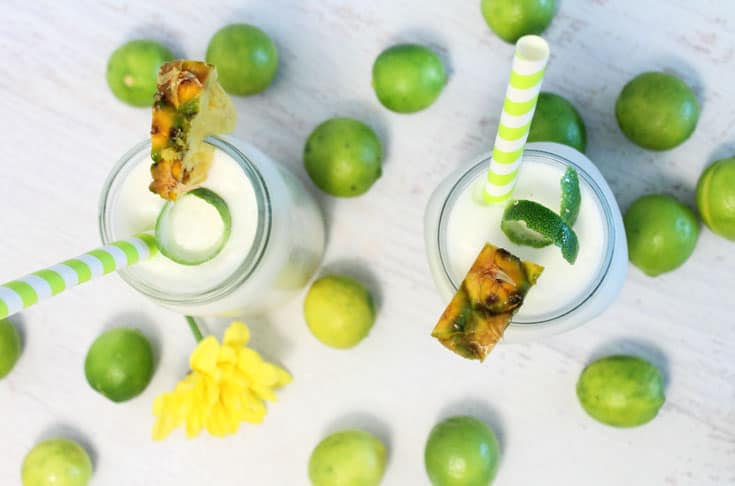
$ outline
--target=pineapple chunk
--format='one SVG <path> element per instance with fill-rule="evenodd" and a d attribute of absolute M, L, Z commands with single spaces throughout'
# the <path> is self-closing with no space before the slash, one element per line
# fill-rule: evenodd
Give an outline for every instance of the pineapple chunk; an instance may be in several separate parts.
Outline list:
<path fill-rule="evenodd" d="M 149 190 L 168 200 L 175 200 L 183 193 L 194 188 L 205 180 L 214 155 L 214 148 L 203 141 L 206 136 L 232 132 L 235 126 L 236 116 L 233 104 L 218 82 L 216 68 L 212 65 L 199 61 L 177 60 L 163 64 L 159 72 L 157 91 L 154 98 L 151 131 L 151 173 L 153 180 Z"/>
<path fill-rule="evenodd" d="M 501 338 L 512 317 L 521 306 L 528 291 L 536 282 L 543 270 L 541 266 L 528 262 L 521 262 L 519 258 L 502 249 L 486 244 L 476 259 L 461 285 L 439 320 L 432 333 L 445 347 L 466 358 L 483 360 Z"/>

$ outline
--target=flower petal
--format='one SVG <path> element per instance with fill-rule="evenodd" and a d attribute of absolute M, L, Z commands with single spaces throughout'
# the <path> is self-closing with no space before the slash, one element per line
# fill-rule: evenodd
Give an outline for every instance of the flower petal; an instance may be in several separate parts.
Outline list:
<path fill-rule="evenodd" d="M 173 391 L 162 394 L 156 398 L 153 404 L 153 414 L 156 418 L 152 433 L 154 440 L 161 440 L 166 437 L 177 427 L 184 426 L 187 438 L 197 437 L 204 428 L 213 436 L 219 437 L 235 433 L 242 422 L 261 423 L 267 412 L 265 401 L 276 400 L 275 389 L 291 382 L 291 375 L 281 368 L 264 360 L 256 351 L 246 347 L 250 337 L 248 327 L 241 322 L 233 322 L 226 332 L 222 345 L 212 336 L 201 341 L 190 357 L 191 371 L 176 386 Z"/>
<path fill-rule="evenodd" d="M 213 336 L 209 336 L 200 342 L 190 357 L 190 366 L 192 370 L 199 371 L 206 374 L 212 375 L 216 372 L 217 359 L 220 346 L 217 341 Z"/>
<path fill-rule="evenodd" d="M 239 348 L 246 346 L 250 338 L 250 332 L 248 327 L 241 321 L 233 321 L 227 330 L 224 337 L 223 344 L 230 347 Z"/>

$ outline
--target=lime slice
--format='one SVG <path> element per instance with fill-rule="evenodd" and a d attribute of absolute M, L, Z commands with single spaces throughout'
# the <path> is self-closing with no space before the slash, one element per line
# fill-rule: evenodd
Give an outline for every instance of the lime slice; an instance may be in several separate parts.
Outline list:
<path fill-rule="evenodd" d="M 553 243 L 561 249 L 562 255 L 571 265 L 575 263 L 578 252 L 578 242 L 577 237 L 572 228 L 557 214 L 541 204 L 527 200 L 514 200 L 509 203 L 504 212 L 501 224 L 501 228 L 508 238 L 516 244 L 540 248 Z"/>
<path fill-rule="evenodd" d="M 231 215 L 226 202 L 217 194 L 209 189 L 199 188 L 188 192 L 176 201 L 170 201 L 165 204 L 156 221 L 155 236 L 162 254 L 175 262 L 185 265 L 197 265 L 213 259 L 220 253 L 229 238 L 231 230 Z"/>
<path fill-rule="evenodd" d="M 569 226 L 573 226 L 577 218 L 579 212 L 581 201 L 581 196 L 577 171 L 572 167 L 567 167 L 564 175 L 561 180 L 561 188 L 562 192 L 561 201 L 560 216 Z"/>

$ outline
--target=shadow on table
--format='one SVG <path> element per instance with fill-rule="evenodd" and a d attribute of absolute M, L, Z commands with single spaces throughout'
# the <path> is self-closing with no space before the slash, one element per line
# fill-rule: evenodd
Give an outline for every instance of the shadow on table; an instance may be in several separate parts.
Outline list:
<path fill-rule="evenodd" d="M 46 440 L 53 439 L 67 439 L 75 441 L 83 447 L 88 454 L 92 463 L 93 471 L 96 470 L 98 455 L 96 450 L 87 436 L 75 427 L 68 424 L 60 423 L 58 424 L 54 424 L 46 428 L 37 438 L 36 443 Z"/>
<path fill-rule="evenodd" d="M 699 72 L 686 58 L 670 54 L 661 56 L 657 52 L 655 60 L 651 60 L 651 66 L 660 66 L 662 71 L 680 77 L 691 88 L 699 102 L 701 107 L 703 103 L 705 84 Z"/>
<path fill-rule="evenodd" d="M 320 124 L 334 117 L 345 117 L 355 119 L 365 124 L 373 130 L 381 143 L 383 154 L 381 163 L 383 167 L 390 162 L 390 150 L 391 140 L 389 128 L 384 111 L 369 102 L 362 100 L 338 100 L 330 104 L 330 110 L 324 117 L 312 120 L 312 124 L 309 130 L 309 134 Z M 308 177 L 300 177 L 306 188 L 315 198 L 324 216 L 327 242 L 329 244 L 335 208 L 342 198 L 333 196 L 318 189 L 312 181 Z M 298 165 L 303 165 L 303 161 L 299 161 Z M 380 184 L 380 177 L 375 183 Z"/>
<path fill-rule="evenodd" d="M 25 317 L 19 313 L 6 318 L 16 329 L 20 338 L 21 353 L 20 358 L 21 360 L 25 349 L 27 338 L 27 330 Z"/>
<path fill-rule="evenodd" d="M 386 119 L 386 111 L 377 103 L 377 99 L 364 100 L 360 99 L 352 100 L 336 100 L 333 104 L 333 112 L 331 116 L 338 117 L 347 117 L 354 118 L 366 124 L 375 131 L 381 143 L 383 151 L 383 163 L 390 162 L 390 144 L 391 142 L 389 128 Z"/>
<path fill-rule="evenodd" d="M 157 369 L 162 353 L 162 339 L 160 330 L 155 322 L 149 316 L 142 312 L 131 311 L 115 314 L 108 318 L 103 327 L 100 333 L 114 328 L 123 327 L 128 327 L 137 329 L 143 333 L 149 340 L 153 349 L 154 361 L 154 369 Z M 186 328 L 186 324 L 182 316 L 181 321 L 181 328 L 183 332 Z"/>
<path fill-rule="evenodd" d="M 278 326 L 274 326 L 269 319 L 261 316 L 239 319 L 247 325 L 250 331 L 250 341 L 247 346 L 255 350 L 267 361 L 284 368 L 283 363 L 284 358 L 293 347 L 293 341 L 279 331 Z M 202 331 L 213 335 L 221 342 L 228 327 L 236 319 L 230 318 L 219 318 L 210 317 L 206 318 L 197 318 L 198 322 L 203 323 L 203 327 Z"/>
<path fill-rule="evenodd" d="M 386 422 L 370 413 L 364 412 L 353 412 L 341 416 L 329 423 L 322 433 L 325 438 L 328 435 L 342 430 L 351 429 L 359 429 L 369 432 L 374 435 L 384 443 L 388 452 L 388 462 L 390 459 L 392 434 L 390 428 Z"/>
<path fill-rule="evenodd" d="M 145 23 L 131 30 L 126 37 L 128 41 L 140 39 L 148 39 L 157 41 L 169 49 L 176 59 L 186 58 L 187 57 L 182 46 L 181 36 L 174 31 L 165 27 L 165 23 Z"/>
<path fill-rule="evenodd" d="M 383 303 L 383 297 L 379 280 L 374 272 L 364 261 L 356 259 L 342 259 L 325 264 L 320 272 L 320 276 L 332 274 L 345 275 L 356 279 L 366 287 L 372 297 L 375 308 L 376 316 L 381 310 Z"/>
<path fill-rule="evenodd" d="M 448 48 L 449 42 L 440 30 L 432 29 L 428 29 L 421 27 L 414 27 L 405 29 L 389 37 L 389 41 L 382 47 L 385 49 L 397 44 L 402 44 L 406 43 L 423 45 L 430 48 L 438 55 L 442 62 L 447 73 L 447 77 L 450 81 L 453 73 L 453 67 L 451 55 Z"/>
<path fill-rule="evenodd" d="M 505 428 L 501 417 L 497 410 L 489 403 L 480 397 L 470 396 L 463 399 L 451 402 L 440 411 L 437 422 L 451 417 L 464 415 L 473 417 L 480 420 L 492 429 L 497 439 L 501 453 L 500 454 L 499 465 L 502 461 L 505 445 Z"/>
<path fill-rule="evenodd" d="M 706 162 L 706 168 L 714 162 L 726 158 L 735 157 L 735 140 L 733 140 L 728 143 L 724 143 L 720 145 L 714 150 L 710 154 Z"/>
<path fill-rule="evenodd" d="M 661 373 L 664 383 L 664 387 L 667 388 L 671 380 L 670 362 L 664 351 L 657 345 L 651 342 L 637 338 L 620 338 L 602 345 L 593 351 L 588 359 L 588 363 L 608 356 L 615 355 L 624 354 L 636 356 L 647 360 L 657 367 Z"/>

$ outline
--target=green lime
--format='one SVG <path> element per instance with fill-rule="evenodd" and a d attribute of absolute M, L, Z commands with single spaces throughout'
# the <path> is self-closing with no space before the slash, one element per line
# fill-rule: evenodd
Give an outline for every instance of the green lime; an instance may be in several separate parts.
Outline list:
<path fill-rule="evenodd" d="M 386 449 L 383 443 L 371 434 L 360 430 L 344 430 L 328 436 L 319 443 L 312 453 L 308 465 L 309 477 L 313 486 L 376 486 L 380 483 L 385 471 L 386 459 Z"/>
<path fill-rule="evenodd" d="M 579 184 L 578 173 L 573 167 L 568 166 L 561 180 L 561 200 L 560 215 L 563 221 L 570 226 L 573 226 L 577 218 L 581 204 L 581 194 Z"/>
<path fill-rule="evenodd" d="M 556 142 L 570 146 L 583 153 L 586 148 L 586 130 L 584 122 L 578 112 L 570 102 L 561 96 L 551 93 L 543 92 L 540 93 L 527 140 L 529 142 Z"/>
<path fill-rule="evenodd" d="M 507 42 L 514 43 L 522 36 L 530 34 L 541 34 L 551 22 L 556 12 L 556 0 L 482 0 L 481 5 L 482 14 L 490 28 L 501 38 Z"/>
<path fill-rule="evenodd" d="M 692 253 L 695 247 L 699 232 L 698 223 L 692 210 L 671 196 L 660 194 L 650 194 L 637 199 L 626 212 L 624 219 L 630 261 L 649 276 L 655 276 L 675 269 L 684 263 Z"/>
<path fill-rule="evenodd" d="M 107 82 L 114 95 L 120 100 L 133 106 L 151 107 L 157 86 L 157 77 L 160 66 L 164 63 L 173 60 L 174 56 L 169 49 L 154 41 L 148 40 L 133 40 L 116 49 L 111 55 L 108 61 L 106 75 Z"/>
<path fill-rule="evenodd" d="M 707 168 L 700 177 L 697 186 L 697 207 L 704 222 L 713 232 L 735 242 L 735 156 L 717 161 Z"/>
<path fill-rule="evenodd" d="M 2 319 L 0 322 L 0 380 L 8 375 L 15 365 L 19 358 L 21 353 L 21 343 L 19 334 L 15 326 L 8 319 Z"/>
<path fill-rule="evenodd" d="M 505 209 L 501 223 L 501 229 L 511 241 L 517 244 L 537 248 L 545 247 L 553 243 L 561 249 L 562 255 L 570 264 L 574 264 L 578 255 L 579 245 L 576 234 L 568 224 L 563 221 L 559 215 L 546 207 L 536 202 L 527 200 L 511 200 Z"/>
<path fill-rule="evenodd" d="M 694 132 L 699 116 L 699 105 L 693 92 L 682 80 L 673 75 L 661 72 L 646 72 L 634 78 L 624 86 L 617 100 L 615 107 L 616 118 L 621 129 L 627 138 L 641 147 L 654 150 L 665 150 L 670 149 L 684 142 Z"/>
<path fill-rule="evenodd" d="M 252 25 L 244 24 L 231 24 L 217 31 L 210 41 L 206 53 L 207 62 L 216 66 L 220 83 L 227 92 L 234 95 L 251 95 L 261 92 L 269 86 L 275 77 L 278 66 L 278 53 L 275 45 L 270 37 L 260 29 Z"/>
<path fill-rule="evenodd" d="M 51 439 L 42 442 L 33 447 L 26 456 L 22 465 L 21 476 L 23 486 L 87 486 L 92 474 L 92 463 L 86 451 L 80 445 L 73 441 L 65 439 Z"/>
<path fill-rule="evenodd" d="M 353 197 L 366 193 L 382 173 L 382 165 L 383 152 L 381 143 L 374 131 L 367 125 L 357 120 L 349 118 L 332 118 L 317 126 L 307 139 L 304 150 L 304 159 L 305 169 L 315 184 L 322 190 L 331 195 L 341 197 Z"/>
<path fill-rule="evenodd" d="M 429 436 L 425 449 L 425 462 L 426 470 L 433 486 L 484 486 L 490 484 L 496 475 L 500 456 L 498 443 L 492 430 L 481 421 L 475 418 L 466 416 L 457 416 L 442 421 L 433 428 Z"/>
<path fill-rule="evenodd" d="M 346 349 L 356 345 L 367 336 L 375 321 L 375 309 L 371 295 L 359 281 L 347 276 L 330 275 L 321 278 L 313 283 L 306 296 L 304 306 L 304 315 L 308 326 L 315 337 L 325 344 L 335 348 Z"/>
<path fill-rule="evenodd" d="M 152 378 L 154 365 L 153 350 L 148 340 L 139 330 L 131 328 L 114 328 L 103 333 L 94 342 L 87 353 L 84 366 L 87 380 L 91 387 L 109 399 L 115 402 L 127 401 L 142 393 Z"/>
<path fill-rule="evenodd" d="M 618 355 L 597 360 L 586 367 L 579 378 L 576 390 L 579 401 L 586 412 L 600 422 L 617 427 L 635 427 L 646 423 L 654 418 L 665 401 L 663 379 L 658 369 L 646 360 L 637 357 Z"/>
<path fill-rule="evenodd" d="M 383 51 L 374 62 L 372 72 L 372 85 L 379 100 L 387 109 L 400 113 L 412 113 L 425 109 L 433 103 L 441 92 L 447 81 L 447 74 L 444 66 L 438 55 L 429 48 L 414 44 L 399 44 L 391 47 Z"/>

